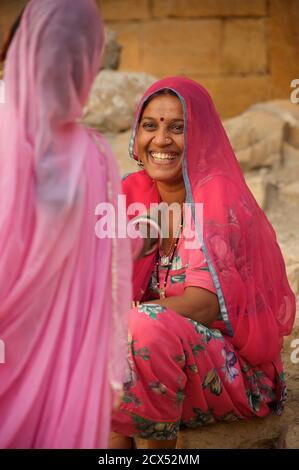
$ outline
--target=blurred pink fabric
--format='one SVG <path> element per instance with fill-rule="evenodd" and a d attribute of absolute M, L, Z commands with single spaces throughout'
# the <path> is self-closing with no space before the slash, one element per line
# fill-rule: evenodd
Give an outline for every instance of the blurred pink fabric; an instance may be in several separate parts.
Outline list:
<path fill-rule="evenodd" d="M 94 0 L 31 0 L 25 10 L 20 27 L 9 50 L 5 71 L 6 103 L 0 106 L 0 250 L 0 338 L 5 344 L 5 363 L 0 365 L 0 448 L 98 448 L 107 446 L 113 397 L 112 390 L 119 391 L 122 385 L 127 331 L 127 318 L 131 297 L 131 247 L 128 239 L 98 239 L 95 234 L 96 217 L 95 210 L 98 204 L 109 200 L 115 204 L 120 188 L 120 181 L 115 162 L 105 141 L 78 123 L 93 80 L 99 69 L 103 38 L 103 26 Z"/>

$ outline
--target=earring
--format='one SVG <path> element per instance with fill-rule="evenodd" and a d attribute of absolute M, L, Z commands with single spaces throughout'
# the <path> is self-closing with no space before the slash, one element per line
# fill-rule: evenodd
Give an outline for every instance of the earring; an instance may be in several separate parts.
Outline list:
<path fill-rule="evenodd" d="M 138 156 L 134 153 L 133 152 L 133 156 L 138 166 L 142 168 L 144 165 L 143 163 Z"/>

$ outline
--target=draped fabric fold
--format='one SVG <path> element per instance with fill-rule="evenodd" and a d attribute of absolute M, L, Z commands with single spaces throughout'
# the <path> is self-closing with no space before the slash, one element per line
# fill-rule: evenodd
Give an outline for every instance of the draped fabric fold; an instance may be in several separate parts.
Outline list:
<path fill-rule="evenodd" d="M 0 215 L 0 337 L 5 345 L 5 363 L 0 365 L 0 446 L 14 448 L 87 448 L 107 446 L 113 396 L 111 387 L 119 391 L 122 385 L 127 331 L 126 318 L 131 299 L 130 276 L 131 245 L 128 239 L 98 239 L 95 234 L 95 209 L 100 202 L 110 202 L 115 205 L 120 188 L 120 181 L 115 162 L 104 139 L 85 129 L 79 122 L 90 87 L 99 69 L 103 40 L 103 25 L 94 0 L 31 0 L 26 8 L 19 28 L 9 50 L 5 69 L 6 103 L 0 106 Z"/>
<path fill-rule="evenodd" d="M 217 292 L 222 318 L 222 322 L 215 322 L 215 326 L 231 337 L 232 344 L 238 349 L 241 356 L 250 362 L 251 366 L 276 360 L 282 345 L 282 337 L 291 333 L 295 315 L 295 297 L 288 284 L 284 261 L 272 227 L 247 186 L 233 150 L 210 97 L 206 90 L 196 82 L 184 77 L 170 77 L 158 81 L 148 89 L 141 100 L 136 113 L 130 145 L 130 156 L 136 159 L 136 137 L 140 114 L 147 99 L 156 92 L 165 88 L 173 90 L 180 99 L 184 111 L 185 129 L 185 141 L 183 161 L 183 174 L 187 197 L 186 201 L 191 209 L 197 237 L 208 264 Z M 126 178 L 123 186 L 129 202 L 142 202 L 148 207 L 150 203 L 158 200 L 157 184 L 142 170 Z M 140 300 L 144 288 L 142 282 L 147 285 L 152 260 L 148 258 L 135 264 L 134 289 L 135 300 Z M 202 221 L 197 209 L 197 204 L 202 204 L 203 210 Z"/>

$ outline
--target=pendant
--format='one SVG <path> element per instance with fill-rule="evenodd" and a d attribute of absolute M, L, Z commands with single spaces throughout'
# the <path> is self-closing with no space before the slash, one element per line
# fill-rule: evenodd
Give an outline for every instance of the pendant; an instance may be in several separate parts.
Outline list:
<path fill-rule="evenodd" d="M 165 255 L 163 255 L 160 260 L 161 266 L 168 266 L 169 264 L 169 257 Z"/>
<path fill-rule="evenodd" d="M 160 288 L 159 291 L 160 295 L 160 299 L 165 299 L 166 297 L 165 292 L 165 288 Z"/>

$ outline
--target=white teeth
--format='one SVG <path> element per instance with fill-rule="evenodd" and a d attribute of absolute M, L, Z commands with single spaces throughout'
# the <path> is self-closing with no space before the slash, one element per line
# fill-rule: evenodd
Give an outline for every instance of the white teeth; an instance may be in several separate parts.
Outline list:
<path fill-rule="evenodd" d="M 151 155 L 153 159 L 161 161 L 164 160 L 172 160 L 176 158 L 176 154 L 166 153 L 155 152 L 151 152 Z"/>

